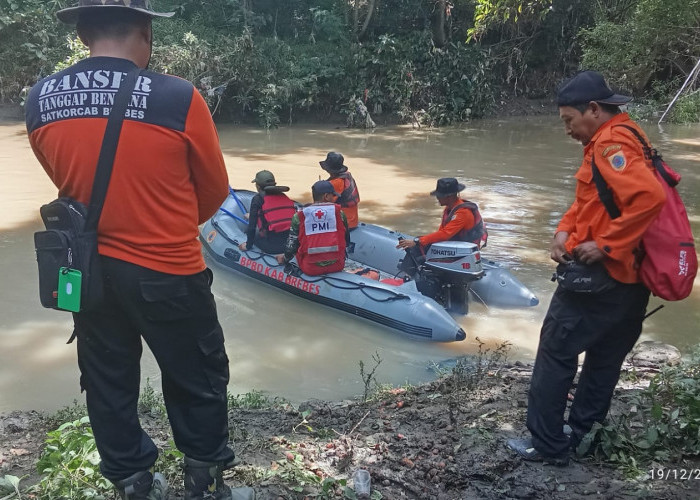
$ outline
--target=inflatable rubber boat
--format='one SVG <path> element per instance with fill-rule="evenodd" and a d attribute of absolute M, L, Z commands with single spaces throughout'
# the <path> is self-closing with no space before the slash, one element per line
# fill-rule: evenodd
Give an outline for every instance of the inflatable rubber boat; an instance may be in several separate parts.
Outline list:
<path fill-rule="evenodd" d="M 465 340 L 466 334 L 448 311 L 467 313 L 469 297 L 490 306 L 505 307 L 527 307 L 538 305 L 537 297 L 505 268 L 492 261 L 483 260 L 477 246 L 471 243 L 450 241 L 432 244 L 426 253 L 424 262 L 417 263 L 416 272 L 410 275 L 400 269 L 402 261 L 408 257 L 406 251 L 395 248 L 399 238 L 411 238 L 411 236 L 375 225 L 362 223 L 349 234 L 351 239 L 345 270 L 320 276 L 306 276 L 295 264 L 295 258 L 288 266 L 279 265 L 274 256 L 261 252 L 257 247 L 242 252 L 237 246 L 246 240 L 247 221 L 245 215 L 255 192 L 231 189 L 230 194 L 217 213 L 201 227 L 200 238 L 206 251 L 218 264 L 299 296 L 375 322 L 417 339 L 445 342 Z"/>

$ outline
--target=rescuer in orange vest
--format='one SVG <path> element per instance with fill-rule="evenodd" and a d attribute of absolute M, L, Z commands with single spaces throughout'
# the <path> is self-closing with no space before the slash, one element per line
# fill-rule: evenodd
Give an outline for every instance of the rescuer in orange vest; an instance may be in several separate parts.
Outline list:
<path fill-rule="evenodd" d="M 322 168 L 330 174 L 328 181 L 332 184 L 334 189 L 338 194 L 334 202 L 340 205 L 347 218 L 349 228 L 354 229 L 359 224 L 358 213 L 358 207 L 360 200 L 360 195 L 355 180 L 344 164 L 344 158 L 342 154 L 334 152 L 328 152 L 326 160 L 318 162 Z"/>
<path fill-rule="evenodd" d="M 445 207 L 439 229 L 427 235 L 410 240 L 402 239 L 396 247 L 407 249 L 419 245 L 423 247 L 433 243 L 450 240 L 471 242 L 480 246 L 485 246 L 488 234 L 477 205 L 470 201 L 460 198 L 459 193 L 465 189 L 465 185 L 458 182 L 456 178 L 442 178 L 437 181 L 436 189 L 429 194 L 436 197 L 440 205 Z"/>
<path fill-rule="evenodd" d="M 558 91 L 557 102 L 566 134 L 583 144 L 583 160 L 575 174 L 576 186 L 574 202 L 563 215 L 550 245 L 550 257 L 565 268 L 575 266 L 579 273 L 590 273 L 575 283 L 598 281 L 605 286 L 582 290 L 565 279 L 565 270 L 558 283 L 542 326 L 528 397 L 527 425 L 532 437 L 508 440 L 508 446 L 525 460 L 536 460 L 555 465 L 568 465 L 570 451 L 575 449 L 595 423 L 602 423 L 607 415 L 623 361 L 640 336 L 650 292 L 640 281 L 635 264 L 635 255 L 644 232 L 664 206 L 665 194 L 646 159 L 635 132 L 644 138 L 644 132 L 618 107 L 630 101 L 631 97 L 617 94 L 609 87 L 600 72 L 582 71 L 566 82 Z M 602 176 L 608 192 L 621 212 L 615 219 L 608 213 L 599 193 L 596 180 L 598 175 Z M 568 417 L 568 436 L 564 429 L 567 398 L 578 368 L 578 358 L 584 351 L 585 357 Z"/>

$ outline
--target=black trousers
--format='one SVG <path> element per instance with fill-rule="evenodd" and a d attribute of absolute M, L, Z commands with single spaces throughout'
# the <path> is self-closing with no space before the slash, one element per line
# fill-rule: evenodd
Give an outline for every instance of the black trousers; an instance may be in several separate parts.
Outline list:
<path fill-rule="evenodd" d="M 569 445 L 574 446 L 592 427 L 595 422 L 602 422 L 607 415 L 614 389 L 619 379 L 621 364 L 641 334 L 643 320 L 650 293 L 643 285 L 618 283 L 612 290 L 599 294 L 570 292 L 558 287 L 554 294 L 542 327 L 528 398 L 527 426 L 532 435 L 534 448 L 544 456 L 557 458 L 568 454 Z M 563 432 L 564 418 L 568 394 L 578 367 L 578 357 L 582 352 L 586 354 L 568 421 L 573 430 L 571 444 Z"/>
<path fill-rule="evenodd" d="M 286 243 L 290 231 L 286 231 L 282 233 L 267 232 L 264 236 L 257 235 L 253 243 L 260 248 L 263 252 L 274 255 L 279 254 L 283 254 L 285 249 Z"/>
<path fill-rule="evenodd" d="M 222 329 L 218 322 L 215 303 L 210 290 L 212 275 L 210 269 L 188 277 L 165 274 L 112 258 L 102 257 L 103 273 L 105 277 L 105 303 L 94 311 L 74 314 L 75 329 L 82 388 L 86 391 L 87 408 L 101 461 L 101 471 L 108 480 L 119 480 L 152 467 L 157 457 L 157 447 L 140 426 L 137 411 L 140 383 L 140 362 L 143 338 L 153 353 L 161 371 L 163 395 L 176 446 L 188 457 L 207 462 L 230 461 L 235 455 L 228 445 L 227 390 L 229 371 Z"/>

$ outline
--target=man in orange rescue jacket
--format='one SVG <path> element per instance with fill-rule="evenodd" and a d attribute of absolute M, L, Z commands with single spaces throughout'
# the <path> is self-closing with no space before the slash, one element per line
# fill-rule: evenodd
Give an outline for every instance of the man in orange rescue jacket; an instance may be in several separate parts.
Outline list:
<path fill-rule="evenodd" d="M 650 292 L 640 283 L 635 263 L 635 254 L 642 236 L 665 202 L 664 192 L 655 177 L 636 137 L 627 127 L 631 127 L 644 136 L 644 132 L 618 107 L 632 98 L 613 93 L 600 73 L 584 70 L 565 83 L 557 93 L 559 111 L 566 133 L 583 145 L 583 160 L 575 176 L 577 182 L 574 202 L 561 219 L 550 246 L 551 258 L 562 266 L 570 268 L 573 261 L 586 272 L 593 266 L 601 268 L 605 287 L 583 293 L 563 280 L 558 285 L 543 323 L 529 394 L 527 424 L 532 438 L 508 440 L 508 446 L 525 460 L 541 460 L 554 465 L 568 465 L 570 449 L 574 449 L 596 422 L 602 422 L 606 417 L 624 358 L 639 338 Z M 596 168 L 605 181 L 621 214 L 612 220 L 601 200 L 594 178 Z M 577 370 L 579 355 L 585 351 L 585 358 L 565 432 L 564 419 L 568 393 Z"/>
<path fill-rule="evenodd" d="M 460 198 L 459 193 L 465 189 L 465 185 L 458 182 L 456 178 L 442 178 L 437 181 L 436 189 L 429 194 L 436 197 L 440 205 L 445 207 L 439 229 L 433 233 L 411 240 L 401 240 L 396 247 L 407 249 L 419 245 L 424 247 L 433 243 L 449 240 L 471 242 L 481 247 L 485 245 L 487 240 L 487 232 L 477 205 L 474 203 Z"/>
<path fill-rule="evenodd" d="M 73 314 L 81 388 L 86 392 L 87 407 L 100 459 L 101 474 L 115 485 L 122 500 L 156 500 L 168 497 L 165 477 L 152 471 L 158 457 L 158 447 L 140 426 L 137 412 L 141 374 L 142 339 L 146 342 L 160 367 L 164 400 L 177 448 L 184 454 L 184 486 L 186 499 L 251 500 L 256 494 L 251 488 L 229 488 L 223 482 L 223 469 L 233 463 L 234 453 L 229 446 L 227 396 L 229 376 L 228 359 L 211 289 L 212 273 L 205 266 L 198 237 L 198 226 L 212 216 L 227 196 L 227 175 L 214 124 L 204 99 L 189 81 L 148 70 L 153 37 L 152 18 L 172 16 L 151 11 L 148 0 L 80 0 L 79 5 L 58 11 L 60 21 L 77 25 L 78 35 L 89 49 L 91 56 L 38 82 L 30 91 L 26 106 L 26 122 L 31 148 L 61 195 L 88 204 L 107 120 L 116 93 L 126 74 L 140 67 L 141 71 L 122 126 L 110 181 L 98 227 L 98 243 L 105 288 L 105 301 L 93 310 Z"/>

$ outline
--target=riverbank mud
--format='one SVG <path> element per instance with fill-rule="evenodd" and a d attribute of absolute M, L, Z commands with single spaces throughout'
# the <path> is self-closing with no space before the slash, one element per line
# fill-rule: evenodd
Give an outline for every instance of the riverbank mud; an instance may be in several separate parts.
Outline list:
<path fill-rule="evenodd" d="M 507 438 L 527 435 L 524 425 L 531 365 L 516 363 L 480 374 L 457 377 L 454 372 L 434 382 L 414 387 L 385 390 L 369 402 L 351 401 L 338 402 L 310 401 L 295 407 L 282 403 L 256 409 L 233 408 L 230 412 L 231 435 L 240 464 L 226 474 L 231 485 L 254 485 L 260 499 L 354 498 L 346 495 L 344 481 L 360 468 L 370 471 L 373 499 L 434 499 L 445 500 L 523 498 L 579 500 L 586 498 L 629 499 L 642 497 L 675 500 L 696 498 L 700 487 L 700 477 L 689 480 L 659 480 L 647 475 L 630 480 L 618 469 L 591 459 L 574 458 L 568 467 L 556 467 L 519 460 L 504 445 Z M 10 474 L 22 478 L 24 488 L 40 480 L 35 470 L 50 423 L 55 421 L 36 412 L 6 414 L 0 418 L 0 477 Z M 637 367 L 624 373 L 613 400 L 612 416 L 628 413 L 632 396 L 648 383 L 648 376 L 657 369 Z M 143 425 L 159 445 L 166 446 L 171 437 L 165 418 L 147 411 L 141 418 Z M 700 470 L 700 460 L 664 465 L 676 469 Z M 180 472 L 170 473 L 175 492 L 169 498 L 182 498 Z M 22 498 L 41 498 L 24 493 Z"/>

